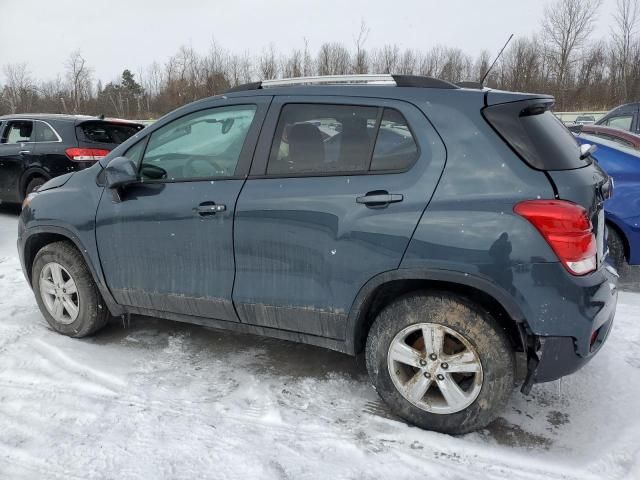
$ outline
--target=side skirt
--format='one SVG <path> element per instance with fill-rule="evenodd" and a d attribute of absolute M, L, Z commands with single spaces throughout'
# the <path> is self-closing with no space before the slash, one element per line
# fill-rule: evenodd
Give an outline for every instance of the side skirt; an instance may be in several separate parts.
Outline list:
<path fill-rule="evenodd" d="M 154 310 L 129 306 L 125 307 L 127 313 L 165 319 L 204 326 L 208 327 L 273 338 L 312 345 L 336 351 L 342 353 L 353 355 L 348 349 L 346 343 L 343 341 L 313 335 L 237 322 L 220 320 Z"/>

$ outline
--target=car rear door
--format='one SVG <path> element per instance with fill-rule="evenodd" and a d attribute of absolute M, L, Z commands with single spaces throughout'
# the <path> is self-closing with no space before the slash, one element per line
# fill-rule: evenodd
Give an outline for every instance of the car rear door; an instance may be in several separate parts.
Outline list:
<path fill-rule="evenodd" d="M 275 97 L 262 131 L 251 173 L 238 200 L 234 232 L 236 275 L 233 298 L 240 320 L 246 323 L 339 339 L 344 338 L 346 318 L 357 293 L 368 280 L 380 273 L 398 268 L 411 236 L 436 186 L 445 161 L 445 149 L 440 139 L 423 114 L 413 105 L 400 101 L 360 98 L 313 96 Z"/>
<path fill-rule="evenodd" d="M 150 314 L 164 312 L 231 321 L 237 321 L 231 298 L 235 270 L 233 252 L 233 221 L 236 199 L 246 178 L 260 128 L 266 114 L 270 96 L 252 99 L 215 100 L 161 124 L 128 150 L 126 155 L 140 165 L 141 182 L 127 187 L 117 195 L 105 190 L 99 205 L 96 221 L 96 237 L 101 263 L 107 284 L 117 302 L 139 312 Z"/>
<path fill-rule="evenodd" d="M 4 124 L 4 128 L 0 133 L 0 200 L 10 202 L 19 202 L 21 199 L 20 182 L 22 174 L 33 153 L 33 120 L 10 120 Z"/>

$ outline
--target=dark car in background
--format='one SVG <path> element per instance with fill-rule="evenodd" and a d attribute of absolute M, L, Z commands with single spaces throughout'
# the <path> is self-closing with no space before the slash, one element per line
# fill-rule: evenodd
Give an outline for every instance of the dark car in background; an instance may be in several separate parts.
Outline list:
<path fill-rule="evenodd" d="M 92 165 L 106 155 L 114 148 L 142 129 L 143 125 L 123 120 L 86 116 L 43 114 L 0 115 L 0 202 L 19 203 L 30 193 L 50 179 L 69 172 L 80 170 Z"/>
<path fill-rule="evenodd" d="M 590 125 L 595 123 L 595 117 L 592 115 L 578 115 L 575 121 L 576 124 L 585 125 Z"/>
<path fill-rule="evenodd" d="M 74 338 L 98 332 L 112 316 L 140 314 L 308 343 L 353 355 L 364 353 L 373 386 L 394 413 L 422 427 L 449 433 L 465 433 L 485 426 L 499 415 L 518 382 L 526 394 L 533 384 L 554 380 L 580 369 L 601 349 L 612 326 L 617 301 L 616 270 L 606 262 L 604 201 L 611 195 L 611 180 L 550 111 L 554 101 L 550 96 L 458 87 L 443 80 L 412 76 L 368 75 L 302 78 L 260 82 L 180 107 L 125 142 L 91 168 L 52 180 L 26 199 L 19 223 L 18 246 L 23 269 L 44 317 L 55 331 Z M 516 377 L 516 356 L 526 361 L 526 378 Z"/>
<path fill-rule="evenodd" d="M 623 130 L 629 131 L 633 133 L 640 134 L 640 102 L 635 102 L 616 107 L 596 122 L 596 125 L 606 126 Z"/>

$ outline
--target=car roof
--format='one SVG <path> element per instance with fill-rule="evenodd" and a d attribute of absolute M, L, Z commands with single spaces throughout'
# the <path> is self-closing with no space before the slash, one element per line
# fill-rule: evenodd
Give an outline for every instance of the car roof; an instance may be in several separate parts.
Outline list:
<path fill-rule="evenodd" d="M 0 116 L 0 120 L 15 119 L 33 119 L 50 120 L 73 121 L 94 119 L 99 120 L 99 117 L 84 115 L 56 114 L 34 113 L 23 113 L 19 114 L 11 114 Z"/>
<path fill-rule="evenodd" d="M 119 123 L 123 123 L 135 125 L 143 125 L 134 121 L 116 118 L 101 117 L 88 115 L 55 114 L 38 113 L 24 113 L 20 114 L 9 114 L 0 116 L 0 121 L 7 120 L 37 120 L 70 122 L 78 124 L 87 121 L 101 121 Z"/>

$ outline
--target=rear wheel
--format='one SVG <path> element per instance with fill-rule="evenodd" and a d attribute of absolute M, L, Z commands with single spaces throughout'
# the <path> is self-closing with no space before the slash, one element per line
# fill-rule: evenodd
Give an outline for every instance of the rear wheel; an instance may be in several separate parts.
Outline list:
<path fill-rule="evenodd" d="M 73 337 L 83 337 L 92 334 L 101 328 L 108 322 L 110 315 L 106 307 L 80 252 L 70 244 L 66 242 L 57 242 L 45 246 L 37 253 L 32 270 L 32 282 L 37 302 L 43 315 L 51 327 L 60 333 Z"/>
<path fill-rule="evenodd" d="M 26 196 L 33 192 L 42 185 L 47 182 L 47 179 L 46 179 L 42 177 L 36 177 L 32 179 L 31 179 L 27 185 L 25 191 L 24 195 L 26 199 Z"/>
<path fill-rule="evenodd" d="M 397 415 L 423 428 L 451 434 L 461 434 L 481 428 L 494 420 L 509 398 L 514 385 L 514 357 L 511 345 L 500 327 L 488 313 L 463 297 L 448 293 L 419 292 L 403 297 L 384 308 L 374 323 L 369 333 L 366 350 L 367 366 L 372 382 L 381 397 Z"/>

